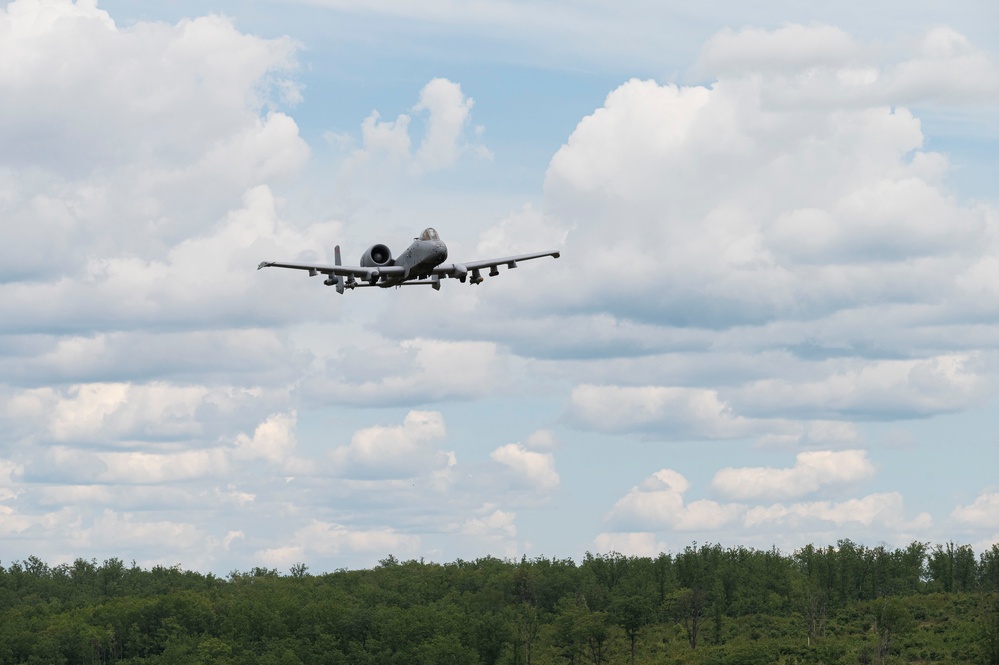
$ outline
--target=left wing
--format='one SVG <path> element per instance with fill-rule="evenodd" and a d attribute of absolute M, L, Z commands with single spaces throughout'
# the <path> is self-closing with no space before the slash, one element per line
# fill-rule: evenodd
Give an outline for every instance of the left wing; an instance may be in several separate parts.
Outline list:
<path fill-rule="evenodd" d="M 334 265 L 334 266 L 318 264 L 300 264 L 264 261 L 258 265 L 258 270 L 267 267 L 276 267 L 303 270 L 308 271 L 311 277 L 319 274 L 349 276 L 364 279 L 381 276 L 394 276 L 404 274 L 404 268 L 397 266 L 391 266 L 369 267 Z"/>
<path fill-rule="evenodd" d="M 335 248 L 335 266 L 326 265 L 285 263 L 263 261 L 258 266 L 258 270 L 267 267 L 277 267 L 309 271 L 309 276 L 324 274 L 328 276 L 324 283 L 329 286 L 335 286 L 338 293 L 343 294 L 346 288 L 354 288 L 359 285 L 355 282 L 355 278 L 366 280 L 370 286 L 376 286 L 379 280 L 385 277 L 401 277 L 405 275 L 404 268 L 397 266 L 364 267 L 360 266 L 342 266 L 340 248 L 338 244 Z M 344 277 L 348 278 L 345 282 Z"/>
<path fill-rule="evenodd" d="M 441 275 L 459 279 L 463 283 L 471 272 L 471 282 L 476 285 L 484 280 L 480 271 L 489 267 L 489 276 L 497 276 L 499 272 L 499 266 L 506 265 L 508 269 L 517 268 L 517 262 L 550 256 L 556 259 L 560 257 L 560 250 L 545 251 L 508 257 L 462 263 L 453 263 L 441 264 L 433 269 L 432 274 Z"/>

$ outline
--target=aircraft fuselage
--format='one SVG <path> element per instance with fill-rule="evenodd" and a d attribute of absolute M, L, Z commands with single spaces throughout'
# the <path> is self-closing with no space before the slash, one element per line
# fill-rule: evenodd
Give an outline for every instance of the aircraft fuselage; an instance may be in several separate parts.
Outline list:
<path fill-rule="evenodd" d="M 430 276 L 432 270 L 446 260 L 448 255 L 446 244 L 438 238 L 430 239 L 425 239 L 421 237 L 414 240 L 412 244 L 396 258 L 393 265 L 401 267 L 405 270 L 404 274 L 399 276 L 389 276 L 387 280 L 379 285 L 391 286 L 410 279 L 425 279 Z"/>

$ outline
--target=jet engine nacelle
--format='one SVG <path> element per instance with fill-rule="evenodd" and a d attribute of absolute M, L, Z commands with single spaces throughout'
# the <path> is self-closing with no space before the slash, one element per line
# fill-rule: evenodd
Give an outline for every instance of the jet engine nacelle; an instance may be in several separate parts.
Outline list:
<path fill-rule="evenodd" d="M 360 266 L 368 268 L 374 268 L 394 265 L 394 260 L 390 250 L 385 244 L 377 244 L 370 247 L 365 251 L 360 260 Z"/>

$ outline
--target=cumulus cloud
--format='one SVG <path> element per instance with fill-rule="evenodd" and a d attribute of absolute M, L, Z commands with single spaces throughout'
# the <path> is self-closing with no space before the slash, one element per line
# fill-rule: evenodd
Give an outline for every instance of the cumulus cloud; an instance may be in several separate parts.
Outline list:
<path fill-rule="evenodd" d="M 558 446 L 559 442 L 557 437 L 551 429 L 542 429 L 532 433 L 524 440 L 524 445 L 527 449 L 537 451 L 550 450 Z"/>
<path fill-rule="evenodd" d="M 0 191 L 0 211 L 13 230 L 0 252 L 3 275 L 49 280 L 66 274 L 78 277 L 87 259 L 129 255 L 158 259 L 165 247 L 201 229 L 206 221 L 216 219 L 241 192 L 266 180 L 287 177 L 302 167 L 309 153 L 291 117 L 276 108 L 297 99 L 292 78 L 298 46 L 288 38 L 269 40 L 239 33 L 229 19 L 214 15 L 173 24 L 144 22 L 124 30 L 93 3 L 17 1 L 0 10 L 0 31 L 5 37 L 0 58 L 0 96 L 10 101 L 0 109 Z"/>
<path fill-rule="evenodd" d="M 560 479 L 555 467 L 554 455 L 547 453 L 536 452 L 528 449 L 522 444 L 512 443 L 498 448 L 490 454 L 491 459 L 507 467 L 520 479 L 531 487 L 541 491 L 551 490 L 559 486 Z"/>
<path fill-rule="evenodd" d="M 0 501 L 5 501 L 11 499 L 16 498 L 17 492 L 15 485 L 14 475 L 22 475 L 24 470 L 23 466 L 7 459 L 0 459 Z"/>
<path fill-rule="evenodd" d="M 952 511 L 950 518 L 956 522 L 975 527 L 993 529 L 999 528 L 999 492 L 993 491 L 987 491 L 980 494 L 970 505 L 959 506 Z"/>
<path fill-rule="evenodd" d="M 612 358 L 603 386 L 580 385 L 573 392 L 568 411 L 573 424 L 602 431 L 663 433 L 688 438 L 738 438 L 757 435 L 769 442 L 857 441 L 855 429 L 818 423 L 921 417 L 958 411 L 983 402 L 992 392 L 991 370 L 972 342 L 953 335 L 985 317 L 995 280 L 996 216 L 989 206 L 961 204 L 947 187 L 948 157 L 925 149 L 921 120 L 902 105 L 895 69 L 878 46 L 859 42 L 838 28 L 790 26 L 775 30 L 723 31 L 705 46 L 702 63 L 718 80 L 710 86 L 677 86 L 633 79 L 610 93 L 601 108 L 582 120 L 550 163 L 545 186 L 545 214 L 533 220 L 542 235 L 565 233 L 564 254 L 586 270 L 557 261 L 544 288 L 527 295 L 574 319 L 570 330 L 553 334 L 559 345 L 540 354 Z M 959 77 L 955 53 L 989 59 L 946 30 L 926 36 L 940 47 L 921 46 L 903 62 L 932 57 Z M 833 89 L 865 87 L 849 104 L 826 104 L 826 89 L 809 88 L 810 75 L 828 71 Z M 490 230 L 489 243 L 515 238 L 513 217 Z M 738 368 L 725 374 L 711 364 L 721 358 Z M 769 89 L 795 93 L 775 103 Z M 679 380 L 664 386 L 660 375 L 679 373 Z M 624 360 L 635 353 L 646 356 L 630 364 Z M 547 330 L 544 322 L 517 323 Z"/>
<path fill-rule="evenodd" d="M 355 433 L 349 445 L 337 447 L 329 453 L 329 458 L 336 475 L 352 478 L 383 479 L 408 478 L 435 470 L 445 469 L 455 463 L 454 456 L 436 448 L 434 444 L 445 436 L 446 430 L 443 416 L 440 412 L 410 411 L 401 426 L 381 426 L 362 429 Z"/>
<path fill-rule="evenodd" d="M 324 241 L 332 236 L 336 224 L 320 223 L 300 232 L 279 220 L 270 188 L 259 186 L 246 191 L 241 207 L 231 211 L 205 234 L 192 236 L 172 247 L 163 256 L 143 258 L 130 254 L 91 257 L 81 268 L 81 274 L 48 282 L 22 281 L 0 285 L 12 318 L 3 320 L 2 328 L 12 332 L 46 330 L 127 330 L 171 325 L 189 327 L 257 322 L 264 323 L 294 319 L 314 300 L 300 282 L 283 279 L 271 273 L 253 273 L 253 267 L 266 257 L 325 258 Z"/>
<path fill-rule="evenodd" d="M 483 505 L 475 512 L 475 516 L 470 517 L 460 526 L 459 535 L 470 544 L 471 548 L 477 552 L 489 552 L 491 556 L 500 556 L 511 559 L 523 551 L 519 549 L 517 538 L 516 513 L 499 509 L 493 504 L 488 503 Z"/>
<path fill-rule="evenodd" d="M 707 41 L 702 49 L 699 68 L 717 76 L 726 74 L 781 70 L 797 72 L 803 69 L 826 66 L 838 66 L 859 60 L 865 54 L 862 46 L 842 30 L 833 26 L 818 26 L 788 25 L 772 31 L 758 28 L 746 28 L 736 31 L 726 27 Z"/>
<path fill-rule="evenodd" d="M 698 500 L 686 504 L 684 496 L 690 486 L 685 477 L 673 470 L 663 468 L 630 490 L 628 494 L 616 502 L 609 515 L 610 523 L 620 527 L 638 527 L 634 530 L 667 528 L 682 531 L 711 531 L 733 523 L 745 513 L 746 506 L 738 504 L 723 504 L 708 500 Z"/>
<path fill-rule="evenodd" d="M 766 99 L 784 105 L 821 103 L 827 108 L 881 104 L 909 104 L 930 101 L 943 101 L 951 105 L 987 100 L 999 92 L 999 67 L 985 51 L 974 47 L 966 37 L 949 26 L 938 26 L 926 31 L 911 50 L 893 60 L 884 45 L 861 43 L 837 27 L 825 25 L 804 26 L 791 24 L 775 30 L 744 28 L 738 31 L 724 29 L 709 40 L 703 47 L 697 68 L 700 72 L 723 79 L 763 76 L 767 81 Z"/>
<path fill-rule="evenodd" d="M 31 426 L 35 440 L 72 443 L 83 441 L 108 446 L 128 446 L 137 441 L 181 441 L 200 440 L 230 426 L 240 410 L 261 400 L 259 392 L 227 386 L 180 385 L 164 382 L 137 384 L 116 382 L 78 384 L 63 388 L 50 387 L 18 391 L 7 400 L 6 411 L 12 423 Z"/>
<path fill-rule="evenodd" d="M 643 432 L 666 438 L 700 438 L 723 439 L 744 436 L 758 428 L 758 424 L 734 414 L 729 406 L 720 400 L 716 391 L 696 388 L 648 386 L 635 387 L 582 385 L 574 388 L 570 397 L 569 418 L 579 426 L 604 432 Z"/>
<path fill-rule="evenodd" d="M 414 553 L 421 543 L 418 536 L 401 533 L 389 527 L 363 528 L 352 528 L 346 525 L 318 520 L 313 520 L 307 525 L 297 530 L 288 545 L 260 550 L 257 554 L 267 565 L 284 567 L 316 558 L 326 559 L 333 555 L 344 553 L 359 553 L 381 555 L 395 554 L 405 556 Z"/>
<path fill-rule="evenodd" d="M 477 255 L 490 257 L 503 256 L 520 253 L 528 253 L 546 249 L 556 249 L 563 246 L 569 231 L 560 220 L 553 219 L 528 204 L 519 211 L 507 217 L 497 224 L 483 231 L 480 235 L 476 248 Z M 543 265 L 533 264 L 532 269 L 539 268 L 544 269 Z"/>
<path fill-rule="evenodd" d="M 929 513 L 921 513 L 912 518 L 907 516 L 902 495 L 897 492 L 884 492 L 838 501 L 821 501 L 751 505 L 743 502 L 723 503 L 707 500 L 688 501 L 685 496 L 690 488 L 689 482 L 680 474 L 670 469 L 662 469 L 634 487 L 614 505 L 607 518 L 614 530 L 602 533 L 596 542 L 609 547 L 628 547 L 642 551 L 655 550 L 655 534 L 666 532 L 734 533 L 744 540 L 748 538 L 758 545 L 763 541 L 749 537 L 750 533 L 767 538 L 777 536 L 783 546 L 798 547 L 813 538 L 843 537 L 843 533 L 869 533 L 876 528 L 880 534 L 903 541 L 914 533 L 925 533 L 934 523 Z M 793 529 L 796 537 L 787 538 L 787 529 Z M 720 475 L 728 480 L 732 477 L 723 470 Z M 761 498 L 756 493 L 749 501 Z"/>
<path fill-rule="evenodd" d="M 757 414 L 796 413 L 817 418 L 826 418 L 836 415 L 870 418 L 917 417 L 960 410 L 983 400 L 991 393 L 992 382 L 976 354 L 960 353 L 910 360 L 855 360 L 822 363 L 826 375 L 817 380 L 774 378 L 751 382 L 733 392 L 733 400 L 743 408 Z"/>
<path fill-rule="evenodd" d="M 148 521 L 137 519 L 130 513 L 118 513 L 111 510 L 107 510 L 93 520 L 89 526 L 72 535 L 73 540 L 82 546 L 86 546 L 106 542 L 110 539 L 124 539 L 130 542 L 148 545 L 165 542 L 177 543 L 186 548 L 192 546 L 196 540 L 206 537 L 194 525 L 171 521 Z"/>
<path fill-rule="evenodd" d="M 601 553 L 616 552 L 627 556 L 646 557 L 655 557 L 660 553 L 669 549 L 665 544 L 657 541 L 655 532 L 604 532 L 597 535 L 594 540 L 594 550 Z"/>
<path fill-rule="evenodd" d="M 743 501 L 764 498 L 794 498 L 815 492 L 824 487 L 854 483 L 871 478 L 875 471 L 874 465 L 868 460 L 866 451 L 860 450 L 816 451 L 798 453 L 794 467 L 781 469 L 768 467 L 736 468 L 728 467 L 717 471 L 712 481 L 712 488 L 729 498 Z"/>
<path fill-rule="evenodd" d="M 933 522 L 929 514 L 922 513 L 912 520 L 906 519 L 903 497 L 897 492 L 872 494 L 858 499 L 851 499 L 839 502 L 804 502 L 787 505 L 781 504 L 753 507 L 746 511 L 744 518 L 744 526 L 749 529 L 768 527 L 795 528 L 804 530 L 818 522 L 826 522 L 839 526 L 855 524 L 867 527 L 876 526 L 895 531 L 926 529 Z"/>
<path fill-rule="evenodd" d="M 474 137 L 467 136 L 474 100 L 463 93 L 460 85 L 445 78 L 434 78 L 421 89 L 418 102 L 412 109 L 417 118 L 426 117 L 425 130 L 416 149 L 412 149 L 413 140 L 411 133 L 414 118 L 407 114 L 399 114 L 395 120 L 383 120 L 376 109 L 363 122 L 361 128 L 361 146 L 353 151 L 343 167 L 341 177 L 352 177 L 374 166 L 394 165 L 404 167 L 416 176 L 453 167 L 464 153 L 473 153 L 488 159 L 492 154 Z M 326 139 L 339 144 L 349 141 L 349 137 L 331 132 Z"/>
<path fill-rule="evenodd" d="M 302 382 L 302 389 L 308 399 L 328 403 L 346 403 L 358 405 L 396 403 L 422 403 L 445 399 L 471 399 L 492 393 L 507 380 L 507 362 L 496 343 L 470 341 L 454 342 L 419 338 L 404 340 L 393 346 L 382 341 L 376 345 L 363 347 L 345 346 L 335 358 L 326 359 L 315 373 L 307 375 Z"/>
<path fill-rule="evenodd" d="M 155 378 L 183 382 L 197 377 L 214 382 L 228 381 L 235 374 L 241 374 L 247 382 L 292 380 L 300 366 L 301 358 L 293 353 L 274 330 L 255 328 L 238 330 L 80 332 L 61 335 L 26 335 L 20 338 L 26 342 L 16 353 L 0 354 L 0 371 L 10 384 L 25 387 L 66 383 L 78 384 L 101 376 L 108 382 L 140 382 Z"/>
<path fill-rule="evenodd" d="M 765 447 L 794 449 L 800 446 L 844 446 L 855 445 L 864 439 L 856 424 L 851 422 L 815 419 L 817 420 L 802 421 L 796 424 L 780 430 L 766 433 L 759 437 L 758 442 Z"/>
<path fill-rule="evenodd" d="M 238 459 L 261 459 L 270 463 L 279 463 L 283 461 L 291 454 L 295 447 L 296 411 L 287 413 L 274 414 L 256 428 L 252 437 L 242 434 L 238 435 L 234 445 L 233 454 Z"/>
<path fill-rule="evenodd" d="M 721 81 L 712 88 L 686 88 L 632 80 L 611 93 L 602 108 L 582 121 L 551 162 L 545 183 L 549 214 L 576 222 L 565 249 L 593 268 L 585 274 L 574 273 L 569 303 L 603 303 L 620 316 L 704 327 L 759 324 L 781 317 L 813 317 L 863 305 L 917 298 L 930 275 L 941 279 L 957 265 L 954 254 L 982 251 L 975 243 L 988 223 L 982 210 L 960 207 L 940 187 L 936 173 L 924 165 L 936 158 L 912 156 L 923 143 L 918 121 L 906 110 L 875 107 L 833 113 L 818 123 L 810 110 L 777 111 L 760 104 L 756 80 Z M 629 288 L 621 290 L 612 276 L 630 277 Z M 614 234 L 606 233 L 606 219 L 617 219 Z M 909 262 L 925 255 L 935 260 Z"/>
<path fill-rule="evenodd" d="M 504 511 L 496 509 L 482 517 L 468 520 L 462 528 L 463 533 L 477 537 L 501 535 L 507 537 L 516 537 L 515 513 Z"/>

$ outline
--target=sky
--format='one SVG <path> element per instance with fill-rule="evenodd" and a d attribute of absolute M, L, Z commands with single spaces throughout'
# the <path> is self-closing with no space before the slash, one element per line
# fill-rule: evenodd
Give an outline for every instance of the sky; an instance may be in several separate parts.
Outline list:
<path fill-rule="evenodd" d="M 0 8 L 0 562 L 37 556 L 52 564 L 108 558 L 219 573 L 306 564 L 312 572 L 372 567 L 388 556 L 444 562 L 488 556 L 581 558 L 585 552 L 653 556 L 699 542 L 782 550 L 849 539 L 870 546 L 957 542 L 981 551 L 999 542 L 999 131 L 999 6 L 991 2 L 648 2 L 307 0 L 173 2 L 16 0 Z M 475 286 L 447 279 L 440 289 L 363 289 L 343 295 L 298 271 L 255 270 L 259 261 L 331 262 L 338 243 L 348 264 L 377 242 L 399 253 L 427 226 L 436 228 L 458 262 L 559 248 L 562 258 L 527 262 Z"/>

